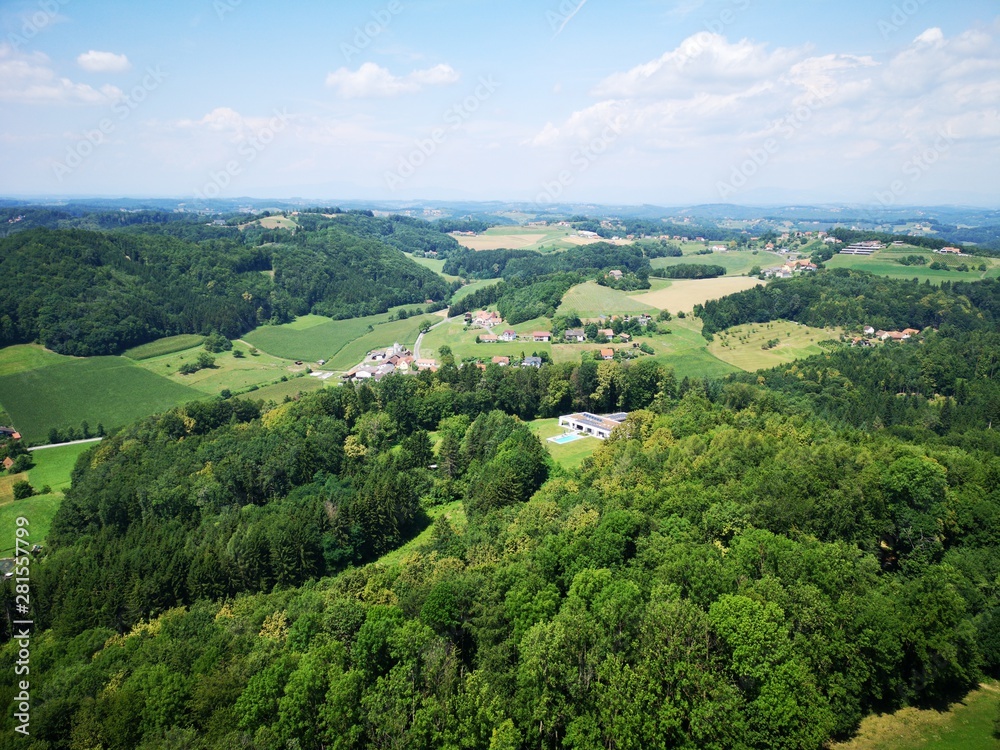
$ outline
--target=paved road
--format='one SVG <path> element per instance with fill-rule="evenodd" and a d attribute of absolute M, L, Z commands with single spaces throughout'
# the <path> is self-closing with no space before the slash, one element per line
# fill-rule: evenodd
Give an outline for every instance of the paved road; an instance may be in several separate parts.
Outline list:
<path fill-rule="evenodd" d="M 96 442 L 100 441 L 104 438 L 98 437 L 89 439 L 78 440 L 54 444 L 30 447 L 26 450 L 33 451 L 70 445 Z"/>
<path fill-rule="evenodd" d="M 424 334 L 425 333 L 420 333 L 414 345 L 413 354 L 415 360 L 421 358 L 420 352 L 420 348 Z M 427 330 L 432 330 L 437 327 L 452 320 L 455 320 L 458 316 L 451 318 L 445 318 L 432 326 Z"/>

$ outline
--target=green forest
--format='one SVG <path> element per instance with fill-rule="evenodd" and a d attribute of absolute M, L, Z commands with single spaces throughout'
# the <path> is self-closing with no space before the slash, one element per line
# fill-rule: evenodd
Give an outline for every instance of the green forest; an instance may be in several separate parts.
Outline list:
<path fill-rule="evenodd" d="M 995 281 L 933 288 L 826 272 L 776 288 L 798 291 L 802 313 L 855 300 L 858 284 L 879 285 L 876 313 L 896 325 L 915 322 L 924 299 L 938 325 L 912 341 L 865 350 L 844 348 L 771 371 L 714 380 L 680 380 L 655 361 L 550 365 L 542 368 L 458 367 L 446 352 L 438 372 L 326 390 L 281 404 L 234 400 L 189 404 L 122 429 L 80 457 L 45 553 L 33 563 L 32 744 L 11 745 L 11 716 L 2 718 L 6 746 L 42 748 L 478 748 L 819 748 L 830 739 L 849 737 L 864 716 L 905 706 L 941 706 L 961 698 L 983 675 L 1000 675 L 1000 444 L 989 420 L 996 407 Z M 631 412 L 627 420 L 576 472 L 555 465 L 524 421 L 578 410 Z M 13 642 L 0 651 L 4 699 L 13 697 Z M 391 563 L 380 559 L 425 528 L 424 542 Z M 462 507 L 459 520 L 434 510 Z"/>

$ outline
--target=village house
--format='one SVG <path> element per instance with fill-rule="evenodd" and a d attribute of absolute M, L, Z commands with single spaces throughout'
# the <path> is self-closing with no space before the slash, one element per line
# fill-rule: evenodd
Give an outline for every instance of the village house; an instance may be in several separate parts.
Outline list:
<path fill-rule="evenodd" d="M 948 247 L 944 247 L 936 251 L 940 254 L 963 254 L 960 248 L 950 246 Z"/>
<path fill-rule="evenodd" d="M 525 357 L 521 364 L 522 367 L 532 367 L 539 368 L 542 366 L 543 362 L 541 358 L 536 356 L 529 356 Z"/>
<path fill-rule="evenodd" d="M 532 337 L 535 342 L 547 342 L 551 340 L 551 332 L 547 331 L 535 331 L 532 333 Z"/>
<path fill-rule="evenodd" d="M 5 457 L 3 461 L 3 467 L 5 470 L 9 470 L 13 467 L 14 461 L 9 457 Z"/>
<path fill-rule="evenodd" d="M 614 356 L 614 349 L 608 348 L 600 349 L 600 353 L 602 360 L 608 361 L 613 360 Z"/>
<path fill-rule="evenodd" d="M 499 339 L 497 335 L 491 334 L 483 334 L 478 337 L 481 344 L 482 343 L 496 343 Z"/>
<path fill-rule="evenodd" d="M 869 326 L 865 326 L 864 325 L 863 332 L 866 336 L 870 336 L 875 334 L 875 330 L 873 327 Z"/>
<path fill-rule="evenodd" d="M 492 363 L 501 366 L 508 366 L 510 363 L 510 358 L 507 356 L 494 356 L 492 359 Z"/>
<path fill-rule="evenodd" d="M 436 360 L 427 358 L 416 359 L 415 365 L 417 370 L 421 371 L 426 370 L 437 371 L 437 365 Z"/>
<path fill-rule="evenodd" d="M 502 319 L 500 315 L 493 311 L 478 311 L 473 318 L 473 323 L 478 326 L 485 328 L 491 328 L 501 323 Z"/>
<path fill-rule="evenodd" d="M 630 341 L 631 339 L 631 335 L 627 333 L 621 333 L 620 335 L 619 333 L 619 338 L 622 342 L 626 343 Z"/>
<path fill-rule="evenodd" d="M 565 341 L 581 343 L 586 341 L 586 332 L 582 329 L 567 329 L 564 334 Z"/>
<path fill-rule="evenodd" d="M 610 277 L 616 280 L 621 280 L 623 277 L 623 272 L 619 270 L 611 270 L 608 274 Z"/>
<path fill-rule="evenodd" d="M 901 332 L 906 335 L 909 336 L 919 335 L 920 331 L 918 329 L 910 328 L 906 328 Z"/>
<path fill-rule="evenodd" d="M 14 428 L 8 427 L 0 427 L 0 436 L 13 438 L 13 439 L 17 440 L 21 439 L 21 435 Z"/>
<path fill-rule="evenodd" d="M 499 338 L 501 341 L 508 342 L 512 342 L 517 340 L 517 333 L 514 331 L 509 329 L 504 331 L 503 331 Z"/>
<path fill-rule="evenodd" d="M 598 329 L 598 335 L 603 336 L 609 339 L 613 338 L 614 334 L 613 329 L 607 328 Z"/>

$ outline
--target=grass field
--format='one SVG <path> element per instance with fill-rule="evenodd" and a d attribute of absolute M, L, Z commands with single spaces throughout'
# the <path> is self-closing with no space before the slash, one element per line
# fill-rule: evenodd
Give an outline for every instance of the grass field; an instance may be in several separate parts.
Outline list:
<path fill-rule="evenodd" d="M 193 334 L 183 334 L 164 338 L 126 350 L 124 356 L 133 360 L 141 360 L 182 351 L 199 346 L 204 342 L 205 337 Z"/>
<path fill-rule="evenodd" d="M 1000 742 L 992 736 L 992 723 L 1000 703 L 1000 687 L 994 682 L 989 681 L 967 695 L 964 700 L 953 705 L 946 711 L 905 708 L 892 714 L 871 716 L 863 720 L 856 736 L 849 741 L 830 745 L 831 750 L 998 750 Z"/>
<path fill-rule="evenodd" d="M 957 257 L 937 254 L 922 248 L 908 247 L 887 248 L 870 256 L 861 256 L 836 254 L 824 264 L 829 268 L 849 268 L 868 271 L 875 274 L 892 278 L 930 280 L 932 284 L 944 281 L 972 281 L 1000 274 L 1000 260 L 976 256 L 963 256 Z M 907 255 L 914 255 L 926 257 L 928 265 L 935 261 L 945 263 L 952 269 L 963 263 L 972 270 L 965 272 L 954 270 L 932 270 L 926 266 L 904 266 L 897 261 Z M 982 263 L 988 267 L 986 272 L 977 270 Z"/>
<path fill-rule="evenodd" d="M 235 392 L 243 391 L 252 385 L 267 385 L 279 380 L 281 376 L 304 371 L 306 365 L 294 366 L 290 361 L 278 358 L 262 352 L 255 356 L 248 354 L 248 347 L 235 342 L 233 347 L 244 352 L 244 358 L 235 358 L 231 351 L 211 354 L 215 361 L 215 367 L 203 369 L 188 375 L 181 375 L 178 371 L 181 366 L 194 360 L 204 349 L 198 348 L 143 360 L 138 365 L 175 383 L 195 389 L 206 395 L 218 395 L 225 389 Z"/>
<path fill-rule="evenodd" d="M 682 311 L 690 312 L 695 305 L 754 287 L 763 283 L 755 278 L 750 278 L 739 276 L 726 276 L 713 279 L 685 280 L 671 280 L 668 287 L 654 282 L 651 291 L 634 295 L 630 297 L 634 302 L 674 313 Z"/>
<path fill-rule="evenodd" d="M 546 352 L 553 355 L 553 345 L 548 343 L 529 341 L 501 342 L 486 344 L 475 342 L 476 336 L 486 333 L 482 328 L 471 328 L 466 331 L 463 320 L 459 319 L 444 323 L 426 334 L 421 345 L 421 357 L 438 357 L 438 348 L 447 344 L 458 362 L 476 357 L 488 362 L 493 356 L 503 356 L 520 357 L 522 350 L 527 356 L 534 352 Z M 551 324 L 548 319 L 536 319 L 510 327 L 520 334 L 527 334 L 535 330 L 549 330 Z M 497 332 L 509 327 L 502 324 Z"/>
<path fill-rule="evenodd" d="M 282 402 L 286 396 L 294 398 L 303 393 L 307 393 L 319 390 L 335 381 L 331 380 L 325 382 L 313 377 L 298 377 L 259 388 L 255 391 L 244 393 L 239 397 L 254 401 L 258 400 Z"/>
<path fill-rule="evenodd" d="M 769 368 L 824 352 L 818 342 L 839 338 L 843 331 L 838 328 L 813 328 L 788 321 L 775 321 L 770 323 L 742 325 L 720 332 L 708 346 L 708 351 L 717 358 L 747 371 Z M 774 339 L 780 340 L 778 346 L 764 350 L 761 346 Z"/>
<path fill-rule="evenodd" d="M 18 517 L 25 517 L 28 521 L 29 535 L 27 539 L 31 545 L 44 543 L 50 529 L 52 520 L 62 500 L 62 493 L 44 494 L 17 501 L 0 502 L 0 528 L 8 532 L 0 541 L 0 557 L 13 556 L 15 552 L 13 531 Z"/>
<path fill-rule="evenodd" d="M 317 322 L 318 316 L 305 316 L 291 323 L 277 326 L 262 326 L 242 337 L 249 344 L 278 358 L 314 362 L 320 359 L 329 359 L 349 343 L 365 335 L 370 327 L 376 327 L 388 321 L 388 313 L 336 321 L 324 318 Z"/>
<path fill-rule="evenodd" d="M 781 264 L 785 261 L 783 257 L 775 253 L 760 251 L 756 253 L 749 251 L 731 251 L 723 253 L 714 253 L 710 255 L 685 255 L 681 257 L 654 258 L 650 263 L 654 274 L 660 269 L 679 264 L 696 264 L 717 265 L 725 267 L 727 275 L 745 275 L 754 266 L 765 268 Z"/>
<path fill-rule="evenodd" d="M 71 474 L 77 460 L 80 455 L 91 448 L 95 447 L 96 443 L 80 443 L 36 450 L 31 453 L 35 466 L 28 471 L 28 481 L 38 490 L 47 485 L 55 492 L 60 492 L 69 487 Z"/>
<path fill-rule="evenodd" d="M 79 427 L 82 421 L 87 421 L 94 430 L 99 422 L 107 428 L 120 426 L 133 420 L 204 396 L 201 392 L 159 376 L 123 357 L 97 357 L 85 359 L 64 358 L 61 362 L 28 371 L 0 377 L 0 395 L 2 405 L 25 438 L 31 442 L 39 442 L 45 439 L 50 428 Z"/>
<path fill-rule="evenodd" d="M 461 288 L 453 295 L 452 302 L 457 302 L 462 299 L 480 289 L 494 285 L 500 281 L 499 279 L 487 279 L 473 282 Z"/>
<path fill-rule="evenodd" d="M 596 318 L 601 315 L 650 313 L 655 312 L 654 307 L 627 293 L 599 285 L 594 281 L 589 281 L 570 288 L 563 298 L 558 310 L 559 314 L 574 312 L 582 318 Z"/>
<path fill-rule="evenodd" d="M 279 228 L 293 230 L 298 227 L 295 221 L 285 216 L 270 216 L 261 218 L 258 222 L 262 228 L 269 229 L 275 229 Z"/>
<path fill-rule="evenodd" d="M 586 458 L 592 455 L 601 442 L 597 438 L 587 437 L 568 443 L 560 445 L 549 441 L 548 438 L 563 434 L 566 430 L 558 425 L 558 418 L 532 420 L 527 423 L 532 432 L 538 437 L 553 459 L 557 463 L 565 469 L 577 469 Z"/>
<path fill-rule="evenodd" d="M 375 327 L 373 331 L 349 342 L 330 358 L 324 368 L 335 370 L 347 370 L 360 362 L 368 351 L 378 348 L 389 346 L 396 342 L 411 348 L 415 343 L 421 327 L 426 324 L 431 326 L 442 319 L 435 315 L 423 315 L 417 317 L 386 323 Z"/>
<path fill-rule="evenodd" d="M 418 264 L 436 273 L 447 281 L 458 281 L 460 277 L 443 273 L 443 267 L 446 260 L 440 259 L 435 259 L 423 257 L 415 257 L 407 253 L 408 258 Z"/>
<path fill-rule="evenodd" d="M 466 517 L 462 501 L 457 501 L 447 504 L 430 508 L 426 511 L 431 520 L 430 524 L 418 535 L 397 549 L 387 553 L 380 558 L 376 564 L 388 566 L 393 566 L 401 563 L 404 557 L 430 542 L 434 520 L 443 515 L 448 519 L 454 529 L 459 533 L 463 532 L 466 522 Z"/>
<path fill-rule="evenodd" d="M 71 361 L 74 359 L 56 353 L 34 344 L 10 346 L 0 349 L 0 377 L 27 372 L 48 365 Z"/>

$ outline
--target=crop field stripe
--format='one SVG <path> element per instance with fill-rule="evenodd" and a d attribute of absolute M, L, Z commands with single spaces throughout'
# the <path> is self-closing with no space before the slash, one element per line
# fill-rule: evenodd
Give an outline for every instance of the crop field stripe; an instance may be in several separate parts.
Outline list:
<path fill-rule="evenodd" d="M 142 360 L 174 353 L 201 346 L 206 337 L 194 334 L 183 334 L 175 336 L 168 337 L 135 347 L 126 351 L 123 356 L 133 360 Z"/>

